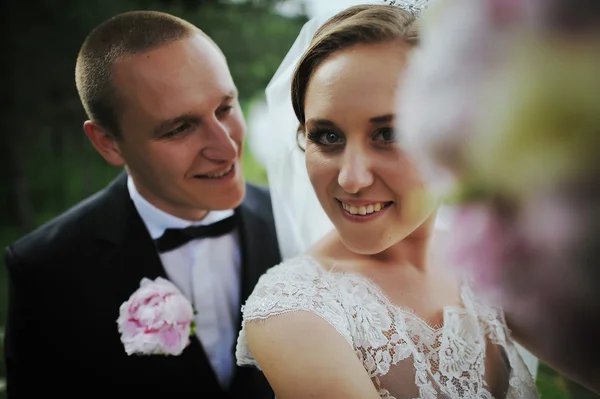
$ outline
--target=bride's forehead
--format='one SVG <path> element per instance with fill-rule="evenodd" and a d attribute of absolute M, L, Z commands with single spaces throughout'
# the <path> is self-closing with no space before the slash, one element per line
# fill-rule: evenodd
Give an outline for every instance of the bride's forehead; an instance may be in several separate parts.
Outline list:
<path fill-rule="evenodd" d="M 396 97 L 399 81 L 399 69 L 394 72 L 388 70 L 382 73 L 361 73 L 364 69 L 346 70 L 341 74 L 320 77 L 317 72 L 307 89 L 304 106 L 306 116 L 336 112 L 365 114 L 374 109 L 379 112 L 384 108 L 394 111 Z"/>
<path fill-rule="evenodd" d="M 320 63 L 316 70 L 321 69 L 325 64 L 336 65 L 341 68 L 350 65 L 354 66 L 358 64 L 377 64 L 383 62 L 396 62 L 405 63 L 410 47 L 403 43 L 394 41 L 394 42 L 361 43 L 340 49 L 329 54 L 322 58 Z"/>
<path fill-rule="evenodd" d="M 313 72 L 307 88 L 307 95 L 312 91 L 329 91 L 352 88 L 352 86 L 387 85 L 391 84 L 396 85 L 402 71 L 406 64 L 405 56 L 397 51 L 398 49 L 390 49 L 389 46 L 366 45 L 339 51 L 327 57 L 320 64 Z"/>

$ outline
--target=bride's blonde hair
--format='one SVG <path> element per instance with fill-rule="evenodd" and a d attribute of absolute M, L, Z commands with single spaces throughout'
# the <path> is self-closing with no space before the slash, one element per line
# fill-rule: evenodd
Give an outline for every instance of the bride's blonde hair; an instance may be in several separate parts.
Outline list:
<path fill-rule="evenodd" d="M 307 86 L 314 71 L 323 61 L 335 52 L 360 44 L 378 43 L 392 41 L 402 41 L 412 46 L 416 46 L 419 42 L 419 28 L 416 17 L 412 14 L 396 6 L 386 5 L 361 5 L 351 7 L 335 15 L 322 25 L 316 32 L 310 45 L 301 58 L 292 78 L 291 91 L 293 108 L 300 125 L 298 131 L 303 133 L 305 120 L 304 107 Z"/>

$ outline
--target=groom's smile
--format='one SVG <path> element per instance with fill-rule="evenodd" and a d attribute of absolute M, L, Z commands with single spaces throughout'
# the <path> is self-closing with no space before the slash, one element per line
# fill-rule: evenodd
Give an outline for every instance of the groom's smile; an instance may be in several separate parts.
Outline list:
<path fill-rule="evenodd" d="M 194 175 L 194 178 L 199 179 L 203 179 L 216 180 L 221 181 L 230 180 L 235 177 L 237 168 L 235 163 L 225 168 L 221 168 L 205 174 L 200 174 Z"/>

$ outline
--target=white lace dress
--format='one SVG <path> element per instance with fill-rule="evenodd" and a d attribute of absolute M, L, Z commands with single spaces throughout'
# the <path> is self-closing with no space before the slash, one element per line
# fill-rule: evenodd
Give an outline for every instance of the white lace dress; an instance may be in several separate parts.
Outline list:
<path fill-rule="evenodd" d="M 538 397 L 533 379 L 510 338 L 502 313 L 477 302 L 467 285 L 463 285 L 461 295 L 463 307 L 445 307 L 443 327 L 433 328 L 410 310 L 392 304 L 378 286 L 361 275 L 327 271 L 311 257 L 303 255 L 271 268 L 259 281 L 254 291 L 243 307 L 243 327 L 237 342 L 236 355 L 238 364 L 259 367 L 248 348 L 244 326 L 248 321 L 261 320 L 293 311 L 310 311 L 326 320 L 353 348 L 382 398 L 410 399 L 417 398 L 447 399 L 452 398 L 508 398 L 521 399 Z M 498 392 L 490 392 L 489 378 L 503 382 Z M 491 359 L 486 359 L 486 352 L 497 354 Z"/>

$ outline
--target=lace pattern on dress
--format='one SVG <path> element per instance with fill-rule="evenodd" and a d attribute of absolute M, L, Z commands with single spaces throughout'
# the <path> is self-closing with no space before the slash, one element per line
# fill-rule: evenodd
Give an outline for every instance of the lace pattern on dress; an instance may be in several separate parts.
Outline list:
<path fill-rule="evenodd" d="M 324 278 L 325 270 L 316 268 L 308 269 L 304 268 L 306 264 L 304 258 L 295 258 L 270 269 L 259 280 L 252 294 L 242 308 L 242 330 L 238 338 L 236 353 L 238 365 L 250 365 L 259 367 L 250 352 L 247 344 L 244 325 L 249 321 L 263 320 L 275 316 L 296 311 L 310 311 L 324 319 L 353 347 L 353 343 L 346 314 L 343 310 L 341 300 L 336 289 L 332 287 L 328 279 Z"/>
<path fill-rule="evenodd" d="M 261 320 L 292 311 L 311 311 L 324 319 L 342 335 L 355 351 L 382 398 L 400 398 L 389 384 L 390 379 L 406 381 L 406 372 L 399 377 L 394 373 L 395 367 L 405 360 L 413 362 L 414 384 L 418 398 L 428 399 L 447 398 L 466 398 L 493 399 L 484 377 L 486 346 L 488 340 L 504 349 L 509 362 L 509 386 L 506 398 L 538 398 L 533 380 L 512 342 L 507 338 L 508 332 L 502 312 L 477 302 L 468 284 L 463 285 L 461 297 L 465 308 L 448 306 L 444 310 L 444 324 L 433 328 L 411 310 L 392 304 L 378 286 L 365 277 L 356 274 L 327 271 L 309 256 L 304 255 L 285 262 L 269 270 L 259 281 L 254 292 L 243 307 L 243 322 L 236 353 L 238 364 L 258 366 L 249 351 L 243 326 L 250 320 Z"/>

